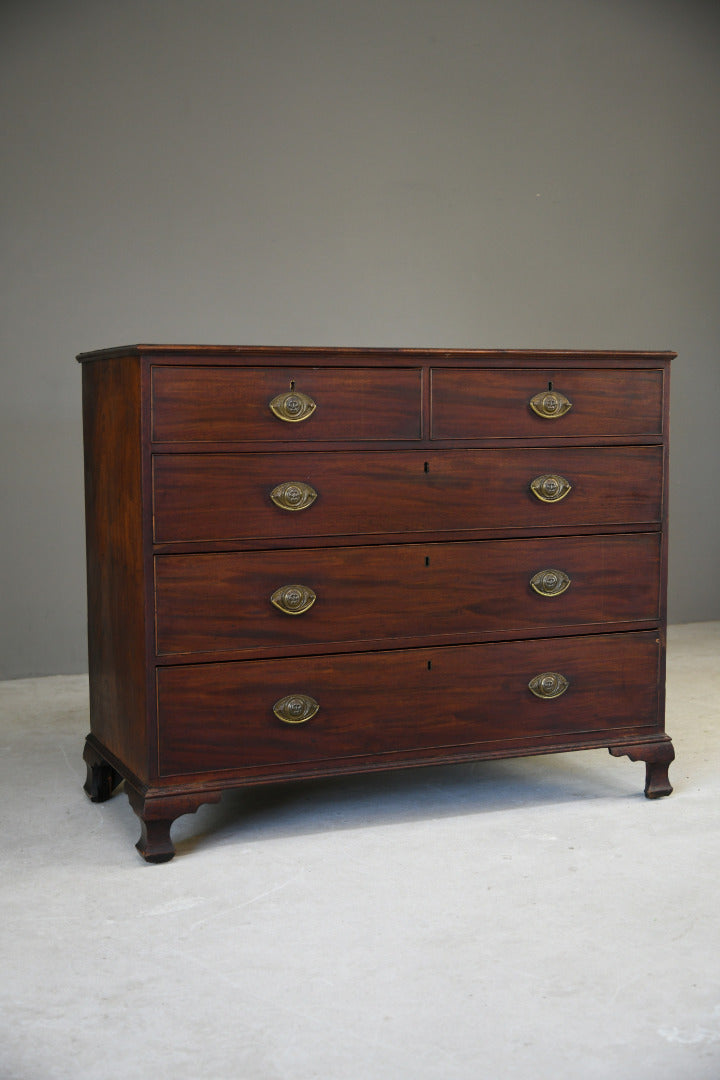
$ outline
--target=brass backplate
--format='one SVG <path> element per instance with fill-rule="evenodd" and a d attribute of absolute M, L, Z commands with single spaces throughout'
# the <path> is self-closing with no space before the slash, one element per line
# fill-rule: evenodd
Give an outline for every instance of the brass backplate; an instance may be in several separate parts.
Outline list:
<path fill-rule="evenodd" d="M 541 501 L 549 503 L 559 502 L 572 490 L 572 486 L 568 480 L 559 474 L 544 474 L 531 481 L 530 487 L 534 495 Z"/>
<path fill-rule="evenodd" d="M 571 583 L 571 579 L 564 571 L 553 569 L 546 569 L 538 572 L 530 579 L 530 584 L 534 591 L 540 595 L 546 597 L 555 597 L 560 595 L 566 591 Z"/>
<path fill-rule="evenodd" d="M 300 481 L 287 481 L 276 486 L 270 493 L 270 497 L 274 504 L 283 510 L 294 511 L 304 510 L 311 506 L 317 497 L 317 491 L 310 485 Z"/>
<path fill-rule="evenodd" d="M 316 594 L 310 587 L 300 584 L 292 584 L 283 586 L 275 590 L 270 598 L 272 604 L 286 615 L 301 615 L 308 611 L 316 601 Z"/>
<path fill-rule="evenodd" d="M 302 693 L 291 693 L 278 700 L 273 707 L 273 712 L 277 718 L 286 723 L 293 724 L 300 724 L 306 722 L 316 715 L 319 710 L 319 703 L 309 695 Z"/>
<path fill-rule="evenodd" d="M 286 422 L 294 423 L 310 419 L 316 408 L 316 403 L 308 395 L 294 389 L 278 395 L 269 402 L 269 407 L 277 418 Z"/>
<path fill-rule="evenodd" d="M 529 682 L 528 686 L 532 693 L 537 697 L 544 700 L 550 700 L 560 697 L 568 689 L 569 683 L 567 679 L 562 674 L 555 672 L 544 672 L 536 676 Z"/>
<path fill-rule="evenodd" d="M 566 414 L 572 407 L 572 403 L 564 394 L 549 389 L 540 392 L 531 398 L 529 404 L 534 413 L 544 419 L 556 419 Z"/>

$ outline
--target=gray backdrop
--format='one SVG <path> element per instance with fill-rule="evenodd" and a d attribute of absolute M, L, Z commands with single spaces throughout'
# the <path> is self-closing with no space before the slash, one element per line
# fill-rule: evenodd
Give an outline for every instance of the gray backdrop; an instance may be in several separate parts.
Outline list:
<path fill-rule="evenodd" d="M 720 4 L 687 0 L 21 0 L 0 5 L 0 68 L 7 119 L 3 142 L 3 294 L 0 408 L 2 540 L 0 675 L 82 672 L 86 666 L 84 555 L 79 369 L 72 358 L 79 350 L 142 341 L 259 344 L 673 348 L 680 352 L 673 371 L 670 615 L 674 621 L 720 619 L 718 462 L 720 450 L 718 339 Z"/>

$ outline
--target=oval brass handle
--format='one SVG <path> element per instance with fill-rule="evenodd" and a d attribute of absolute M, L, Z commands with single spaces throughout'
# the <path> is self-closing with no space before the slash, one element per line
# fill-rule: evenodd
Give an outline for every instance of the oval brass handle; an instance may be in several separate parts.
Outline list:
<path fill-rule="evenodd" d="M 537 697 L 544 700 L 549 700 L 557 698 L 563 694 L 568 689 L 569 683 L 567 679 L 562 674 L 555 672 L 544 672 L 534 677 L 528 685 L 531 692 Z"/>
<path fill-rule="evenodd" d="M 316 593 L 306 585 L 296 584 L 281 587 L 274 591 L 270 598 L 272 604 L 282 612 L 289 615 L 300 615 L 308 611 L 316 601 Z"/>
<path fill-rule="evenodd" d="M 561 500 L 572 490 L 572 486 L 567 479 L 558 474 L 544 474 L 531 481 L 530 487 L 534 495 L 541 501 L 551 503 L 557 502 Z"/>
<path fill-rule="evenodd" d="M 572 407 L 572 403 L 564 394 L 551 390 L 546 390 L 538 393 L 531 398 L 529 404 L 531 409 L 540 417 L 546 419 L 556 419 L 566 414 Z"/>
<path fill-rule="evenodd" d="M 270 493 L 270 497 L 274 504 L 283 510 L 294 511 L 303 510 L 311 506 L 317 497 L 317 492 L 311 485 L 297 481 L 288 481 L 276 486 Z"/>
<path fill-rule="evenodd" d="M 307 395 L 294 389 L 278 395 L 269 402 L 269 407 L 277 418 L 286 422 L 299 422 L 309 419 L 316 408 L 316 403 Z"/>
<path fill-rule="evenodd" d="M 273 712 L 277 718 L 286 723 L 295 724 L 303 723 L 314 717 L 319 710 L 319 703 L 309 695 L 302 693 L 292 693 L 278 700 L 273 707 Z"/>
<path fill-rule="evenodd" d="M 571 579 L 564 571 L 553 569 L 547 569 L 538 572 L 530 579 L 530 584 L 534 591 L 542 596 L 549 597 L 553 597 L 558 596 L 565 592 L 571 583 Z"/>

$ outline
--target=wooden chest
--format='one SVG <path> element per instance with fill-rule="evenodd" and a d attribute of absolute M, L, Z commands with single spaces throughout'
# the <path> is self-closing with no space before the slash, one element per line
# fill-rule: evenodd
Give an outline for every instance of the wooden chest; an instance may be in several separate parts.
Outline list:
<path fill-rule="evenodd" d="M 647 762 L 646 795 L 668 795 L 672 745 L 664 730 L 664 677 L 669 363 L 673 353 L 138 346 L 80 354 L 83 370 L 91 730 L 85 748 L 90 799 L 106 800 L 122 779 L 141 824 L 140 853 L 151 862 L 172 858 L 171 822 L 232 787 L 345 773 L 601 747 Z"/>

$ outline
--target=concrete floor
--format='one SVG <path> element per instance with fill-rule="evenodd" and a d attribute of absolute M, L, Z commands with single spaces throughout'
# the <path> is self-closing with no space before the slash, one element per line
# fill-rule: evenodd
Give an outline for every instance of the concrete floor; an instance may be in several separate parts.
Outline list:
<path fill-rule="evenodd" d="M 670 635 L 667 727 L 676 744 L 672 797 L 651 803 L 642 797 L 644 764 L 612 759 L 606 751 L 421 770 L 232 793 L 174 825 L 178 856 L 166 866 L 147 866 L 133 849 L 139 831 L 124 794 L 98 807 L 83 796 L 82 743 L 88 726 L 86 677 L 61 677 L 0 683 L 3 836 L 2 867 L 0 1074 L 4 1080 L 166 1080 L 717 1080 L 720 1075 L 720 769 L 720 622 L 672 627 Z"/>

